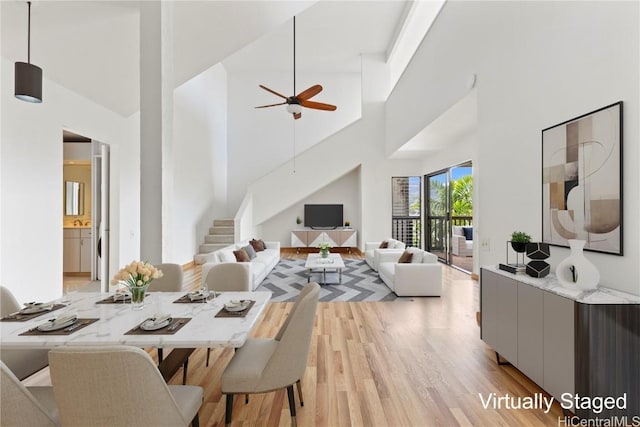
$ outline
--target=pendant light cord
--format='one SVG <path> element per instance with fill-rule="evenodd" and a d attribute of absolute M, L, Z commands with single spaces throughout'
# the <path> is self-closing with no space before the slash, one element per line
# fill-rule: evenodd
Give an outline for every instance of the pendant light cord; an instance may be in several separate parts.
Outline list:
<path fill-rule="evenodd" d="M 31 1 L 26 2 L 28 3 L 28 54 L 27 63 L 31 64 L 30 63 L 30 31 L 31 11 Z"/>
<path fill-rule="evenodd" d="M 296 30 L 295 15 L 293 18 L 293 90 L 293 94 L 295 97 L 296 93 Z"/>

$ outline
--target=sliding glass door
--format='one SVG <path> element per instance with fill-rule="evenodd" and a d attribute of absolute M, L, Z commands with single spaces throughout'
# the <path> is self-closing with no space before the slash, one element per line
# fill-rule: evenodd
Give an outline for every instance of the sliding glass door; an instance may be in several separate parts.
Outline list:
<path fill-rule="evenodd" d="M 441 261 L 468 272 L 472 272 L 473 256 L 473 205 L 472 196 L 473 192 L 472 169 L 471 161 L 425 176 L 425 197 L 426 201 L 425 214 L 427 225 L 425 232 L 425 240 L 427 250 L 437 255 Z"/>

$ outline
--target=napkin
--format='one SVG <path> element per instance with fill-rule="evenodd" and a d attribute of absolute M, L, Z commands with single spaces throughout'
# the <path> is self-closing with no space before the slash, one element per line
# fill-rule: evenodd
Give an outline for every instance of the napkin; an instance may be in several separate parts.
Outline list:
<path fill-rule="evenodd" d="M 147 320 L 147 322 L 153 325 L 156 325 L 161 324 L 165 322 L 172 317 L 170 313 L 157 313 Z"/>
<path fill-rule="evenodd" d="M 66 315 L 61 315 L 55 318 L 50 320 L 50 322 L 54 324 L 52 325 L 57 325 L 64 324 L 73 320 L 77 319 L 77 315 L 73 314 L 68 314 Z"/>

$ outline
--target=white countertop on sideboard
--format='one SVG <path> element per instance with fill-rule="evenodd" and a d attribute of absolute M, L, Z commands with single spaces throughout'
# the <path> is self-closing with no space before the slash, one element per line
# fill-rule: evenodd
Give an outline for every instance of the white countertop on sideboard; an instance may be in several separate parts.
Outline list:
<path fill-rule="evenodd" d="M 489 266 L 482 266 L 483 269 L 508 277 L 529 285 L 542 289 L 584 304 L 640 304 L 640 296 L 631 294 L 600 286 L 597 289 L 584 291 L 577 288 L 568 288 L 560 284 L 553 272 L 542 278 L 535 278 L 525 274 L 514 274 L 499 269 L 497 265 L 491 265 Z"/>

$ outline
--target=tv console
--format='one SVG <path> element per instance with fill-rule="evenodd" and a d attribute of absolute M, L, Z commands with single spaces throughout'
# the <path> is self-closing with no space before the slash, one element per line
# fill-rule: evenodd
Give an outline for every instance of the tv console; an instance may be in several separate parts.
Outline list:
<path fill-rule="evenodd" d="M 291 247 L 299 248 L 308 247 L 316 247 L 321 243 L 328 243 L 333 247 L 345 247 L 349 248 L 353 247 L 357 247 L 357 231 L 353 229 L 341 228 L 330 230 L 301 229 L 291 230 Z"/>

